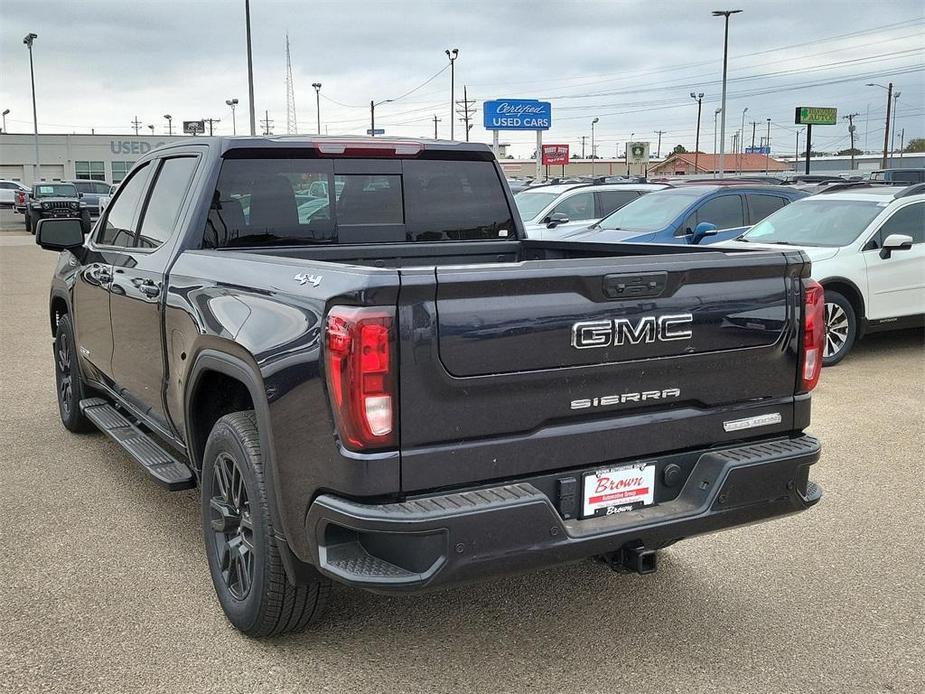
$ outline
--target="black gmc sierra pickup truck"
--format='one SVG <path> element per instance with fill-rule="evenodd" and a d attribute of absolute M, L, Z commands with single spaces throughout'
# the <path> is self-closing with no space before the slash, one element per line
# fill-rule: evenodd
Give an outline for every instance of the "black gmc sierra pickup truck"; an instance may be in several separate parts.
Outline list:
<path fill-rule="evenodd" d="M 808 474 L 821 449 L 806 433 L 823 347 L 822 288 L 809 278 L 809 260 L 799 251 L 722 251 L 708 247 L 528 241 L 498 163 L 485 145 L 414 140 L 265 137 L 203 138 L 161 147 L 139 160 L 86 240 L 77 220 L 46 219 L 38 223 L 37 244 L 62 252 L 51 284 L 50 307 L 60 417 L 69 431 L 103 430 L 153 477 L 171 490 L 200 487 L 202 532 L 215 591 L 232 624 L 247 634 L 269 635 L 303 627 L 320 615 L 332 581 L 380 592 L 424 589 L 591 557 L 644 574 L 656 569 L 656 552 L 678 539 L 805 510 L 822 496 Z"/>

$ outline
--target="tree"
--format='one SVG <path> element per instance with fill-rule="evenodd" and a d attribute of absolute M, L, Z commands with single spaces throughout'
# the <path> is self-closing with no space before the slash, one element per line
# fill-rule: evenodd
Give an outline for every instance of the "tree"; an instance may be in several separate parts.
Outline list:
<path fill-rule="evenodd" d="M 916 153 L 925 152 L 925 138 L 913 138 L 909 140 L 907 145 L 903 150 L 904 152 L 909 153 Z"/>
<path fill-rule="evenodd" d="M 836 155 L 842 156 L 847 155 L 859 155 L 863 154 L 862 150 L 855 148 L 849 148 L 841 150 L 836 152 Z"/>
<path fill-rule="evenodd" d="M 688 152 L 684 146 L 679 144 L 674 147 L 672 151 L 672 154 L 681 154 L 686 153 Z"/>

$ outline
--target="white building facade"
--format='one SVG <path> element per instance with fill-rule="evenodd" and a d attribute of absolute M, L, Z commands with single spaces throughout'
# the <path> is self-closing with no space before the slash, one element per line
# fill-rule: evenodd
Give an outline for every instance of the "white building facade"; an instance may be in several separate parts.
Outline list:
<path fill-rule="evenodd" d="M 154 148 L 166 143 L 190 137 L 182 135 L 139 135 L 135 136 L 94 134 L 40 134 L 38 138 L 40 166 L 37 181 L 54 181 L 82 178 L 114 183 L 120 182 L 137 159 Z M 34 136 L 30 134 L 0 133 L 0 179 L 18 181 L 30 186 L 34 181 Z"/>

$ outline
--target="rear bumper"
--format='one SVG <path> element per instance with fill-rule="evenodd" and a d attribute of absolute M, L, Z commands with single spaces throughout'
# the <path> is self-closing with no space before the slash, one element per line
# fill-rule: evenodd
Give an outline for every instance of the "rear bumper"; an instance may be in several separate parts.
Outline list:
<path fill-rule="evenodd" d="M 319 495 L 306 516 L 306 529 L 316 568 L 337 581 L 378 592 L 413 591 L 553 565 L 634 546 L 654 549 L 670 541 L 802 511 L 818 502 L 823 492 L 808 479 L 808 468 L 820 458 L 820 444 L 808 435 L 701 452 L 679 493 L 670 501 L 632 511 L 586 520 L 563 520 L 550 497 L 528 482 L 420 498 L 392 504 L 364 504 L 332 495 Z"/>

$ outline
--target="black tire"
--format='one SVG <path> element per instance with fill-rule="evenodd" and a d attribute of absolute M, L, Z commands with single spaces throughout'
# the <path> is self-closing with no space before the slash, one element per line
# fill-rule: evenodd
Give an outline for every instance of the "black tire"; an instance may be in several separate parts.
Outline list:
<path fill-rule="evenodd" d="M 34 234 L 35 233 L 32 227 L 32 222 L 30 214 L 26 213 L 25 216 L 25 227 L 26 231 L 30 231 Z"/>
<path fill-rule="evenodd" d="M 835 291 L 825 290 L 825 342 L 823 358 L 823 367 L 832 366 L 840 362 L 851 351 L 857 336 L 857 320 L 854 309 L 849 301 L 842 295 Z"/>
<path fill-rule="evenodd" d="M 91 217 L 89 211 L 82 211 L 80 218 L 81 222 L 81 226 L 84 236 L 90 233 L 91 227 Z"/>
<path fill-rule="evenodd" d="M 80 374 L 73 332 L 69 316 L 65 314 L 59 318 L 54 343 L 55 377 L 59 413 L 62 423 L 70 432 L 79 433 L 91 431 L 95 428 L 80 410 L 79 403 L 85 396 L 85 389 Z"/>
<path fill-rule="evenodd" d="M 255 415 L 252 410 L 225 415 L 215 424 L 206 443 L 201 480 L 201 519 L 208 563 L 216 594 L 227 617 L 236 628 L 249 636 L 262 637 L 300 630 L 318 619 L 324 610 L 330 589 L 330 581 L 319 573 L 308 585 L 293 586 L 287 578 L 274 535 L 264 476 L 263 461 Z"/>

